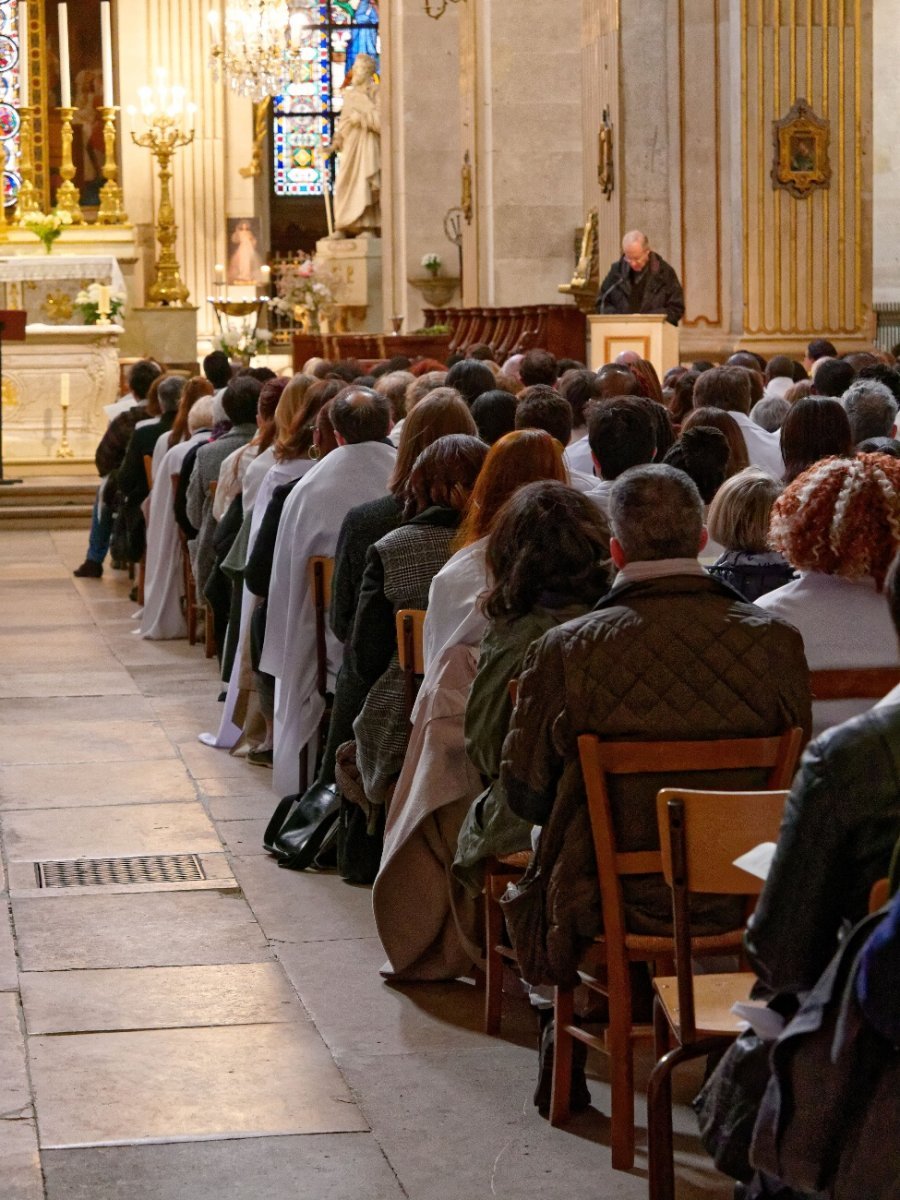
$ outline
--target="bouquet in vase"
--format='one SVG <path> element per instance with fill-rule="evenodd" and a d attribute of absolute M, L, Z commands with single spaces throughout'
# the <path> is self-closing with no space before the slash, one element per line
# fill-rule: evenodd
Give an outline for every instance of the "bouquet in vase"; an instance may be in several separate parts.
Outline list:
<path fill-rule="evenodd" d="M 102 297 L 100 284 L 95 282 L 77 294 L 73 307 L 80 312 L 85 325 L 96 325 L 99 321 L 101 316 L 100 307 Z M 108 311 L 105 315 L 111 320 L 115 320 L 123 311 L 127 297 L 125 292 L 106 286 L 108 305 Z"/>
<path fill-rule="evenodd" d="M 63 228 L 72 225 L 72 217 L 66 210 L 56 210 L 50 213 L 45 213 L 38 211 L 32 211 L 25 214 L 23 218 L 23 226 L 37 236 L 43 244 L 46 252 L 50 254 L 54 242 L 61 235 Z"/>
<path fill-rule="evenodd" d="M 335 303 L 338 281 L 331 269 L 324 267 L 310 256 L 304 254 L 298 261 L 282 265 L 276 279 L 277 296 L 270 302 L 270 307 L 286 316 L 299 318 L 306 332 L 317 333 L 321 331 L 322 324 L 330 318 Z"/>
<path fill-rule="evenodd" d="M 218 348 L 225 352 L 231 359 L 237 359 L 248 365 L 252 358 L 261 352 L 271 339 L 271 333 L 266 330 L 230 331 L 222 335 L 218 342 Z"/>

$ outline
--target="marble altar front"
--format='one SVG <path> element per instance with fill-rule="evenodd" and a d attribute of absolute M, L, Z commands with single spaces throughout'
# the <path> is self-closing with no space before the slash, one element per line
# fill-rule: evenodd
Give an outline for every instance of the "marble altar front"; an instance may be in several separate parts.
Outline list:
<path fill-rule="evenodd" d="M 126 293 L 125 280 L 117 259 L 110 255 L 43 255 L 39 257 L 32 255 L 0 256 L 0 284 L 3 288 L 3 308 L 25 309 L 28 324 L 46 324 L 56 326 L 75 326 L 83 323 L 83 315 L 74 307 L 78 294 L 94 282 L 109 286 L 116 292 Z"/>
<path fill-rule="evenodd" d="M 119 326 L 51 325 L 38 323 L 27 325 L 25 343 L 8 343 L 3 346 L 3 451 L 5 464 L 32 465 L 58 463 L 63 434 L 63 375 L 68 377 L 67 439 L 73 455 L 72 464 L 92 462 L 96 447 L 108 423 L 103 407 L 117 399 L 119 390 Z"/>

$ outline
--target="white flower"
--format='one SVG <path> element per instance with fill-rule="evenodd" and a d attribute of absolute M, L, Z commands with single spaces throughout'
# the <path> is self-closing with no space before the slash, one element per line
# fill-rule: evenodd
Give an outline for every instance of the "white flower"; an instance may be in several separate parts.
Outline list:
<path fill-rule="evenodd" d="M 442 264 L 442 260 L 438 254 L 431 252 L 424 255 L 421 261 L 422 267 L 426 269 L 438 269 Z"/>

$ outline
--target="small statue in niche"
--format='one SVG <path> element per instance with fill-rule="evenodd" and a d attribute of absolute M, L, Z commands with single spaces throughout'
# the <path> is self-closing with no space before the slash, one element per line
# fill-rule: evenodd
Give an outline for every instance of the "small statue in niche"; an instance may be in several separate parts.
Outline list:
<path fill-rule="evenodd" d="M 381 170 L 379 86 L 375 78 L 377 64 L 369 54 L 359 54 L 354 61 L 350 85 L 344 90 L 342 110 L 335 130 L 333 152 L 340 154 L 334 192 L 334 238 L 380 233 L 380 205 Z"/>

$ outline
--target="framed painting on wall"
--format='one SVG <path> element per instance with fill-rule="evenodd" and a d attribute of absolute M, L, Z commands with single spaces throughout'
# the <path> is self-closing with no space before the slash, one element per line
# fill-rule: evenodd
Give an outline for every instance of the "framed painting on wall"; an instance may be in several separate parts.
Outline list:
<path fill-rule="evenodd" d="M 831 172 L 828 152 L 829 142 L 829 122 L 819 118 L 804 99 L 798 99 L 784 118 L 773 122 L 774 145 L 773 187 L 787 189 L 795 198 L 804 199 L 816 189 L 830 185 Z"/>

